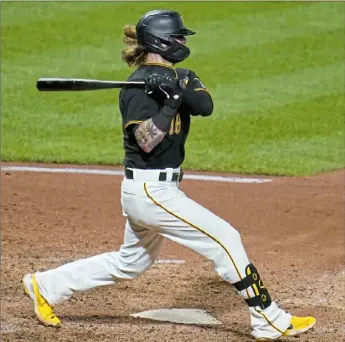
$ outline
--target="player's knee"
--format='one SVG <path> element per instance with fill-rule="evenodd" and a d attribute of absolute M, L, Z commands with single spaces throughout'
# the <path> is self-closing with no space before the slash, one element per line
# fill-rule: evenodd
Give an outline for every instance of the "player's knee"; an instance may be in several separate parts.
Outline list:
<path fill-rule="evenodd" d="M 129 280 L 133 279 L 137 277 L 151 267 L 154 262 L 149 256 L 140 258 L 136 260 L 133 260 L 132 256 L 130 257 L 119 252 L 112 253 L 105 253 L 108 260 L 110 274 L 115 278 L 122 280 Z"/>
<path fill-rule="evenodd" d="M 125 274 L 128 278 L 133 279 L 137 277 L 142 274 L 152 266 L 154 262 L 155 261 L 148 257 L 144 257 L 137 260 L 134 262 L 129 263 L 123 260 L 121 260 L 121 267 L 120 269 L 122 274 Z"/>
<path fill-rule="evenodd" d="M 136 276 L 138 276 L 144 273 L 145 272 L 153 265 L 154 261 L 155 260 L 147 259 L 146 260 L 142 260 L 139 264 L 139 261 L 138 263 L 135 267 Z"/>
<path fill-rule="evenodd" d="M 242 240 L 241 235 L 239 231 L 229 224 L 228 225 L 227 230 L 228 232 L 227 237 L 232 244 L 235 242 L 241 242 Z"/>

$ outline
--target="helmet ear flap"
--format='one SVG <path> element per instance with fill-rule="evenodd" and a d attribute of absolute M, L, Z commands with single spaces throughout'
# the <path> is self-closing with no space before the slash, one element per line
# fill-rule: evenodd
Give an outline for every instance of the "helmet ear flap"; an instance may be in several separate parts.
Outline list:
<path fill-rule="evenodd" d="M 153 35 L 149 33 L 144 33 L 144 39 L 146 44 L 145 44 L 144 48 L 146 48 L 146 50 L 150 52 L 154 52 L 160 54 L 164 53 L 164 51 L 168 49 L 172 44 L 167 40 L 162 39 Z"/>
<path fill-rule="evenodd" d="M 160 50 L 160 42 L 159 38 L 147 32 L 145 32 L 143 36 L 144 45 L 143 45 L 148 52 L 156 52 Z"/>

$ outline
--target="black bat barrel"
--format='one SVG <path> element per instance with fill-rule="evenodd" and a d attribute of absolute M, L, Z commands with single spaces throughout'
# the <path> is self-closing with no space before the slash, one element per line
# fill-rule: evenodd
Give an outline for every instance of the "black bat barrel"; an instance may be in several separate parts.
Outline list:
<path fill-rule="evenodd" d="M 126 87 L 144 87 L 145 83 L 140 81 L 136 82 L 118 81 L 108 81 L 88 79 L 66 78 L 40 78 L 37 82 L 36 86 L 39 91 L 82 91 L 95 90 L 112 89 L 116 89 Z"/>

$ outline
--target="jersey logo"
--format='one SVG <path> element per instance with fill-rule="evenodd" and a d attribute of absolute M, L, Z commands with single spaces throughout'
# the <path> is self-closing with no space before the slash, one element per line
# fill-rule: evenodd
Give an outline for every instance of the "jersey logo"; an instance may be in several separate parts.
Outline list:
<path fill-rule="evenodd" d="M 169 135 L 179 134 L 181 130 L 181 120 L 180 115 L 181 114 L 177 113 L 173 120 L 172 120 L 169 132 Z"/>
<path fill-rule="evenodd" d="M 182 81 L 185 87 L 187 86 L 189 81 L 189 77 L 187 76 L 183 79 L 182 80 Z"/>

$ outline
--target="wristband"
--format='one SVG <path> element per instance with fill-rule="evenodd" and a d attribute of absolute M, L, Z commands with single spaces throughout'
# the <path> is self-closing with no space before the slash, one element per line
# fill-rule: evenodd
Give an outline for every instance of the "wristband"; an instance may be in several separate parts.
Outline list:
<path fill-rule="evenodd" d="M 177 109 L 178 108 L 174 108 L 169 106 L 163 106 L 160 111 L 163 114 L 168 117 L 172 118 L 176 115 Z"/>
<path fill-rule="evenodd" d="M 169 107 L 164 106 L 157 115 L 152 117 L 152 121 L 155 126 L 160 130 L 163 132 L 168 132 L 170 128 L 172 120 L 176 114 L 177 111 Z"/>

